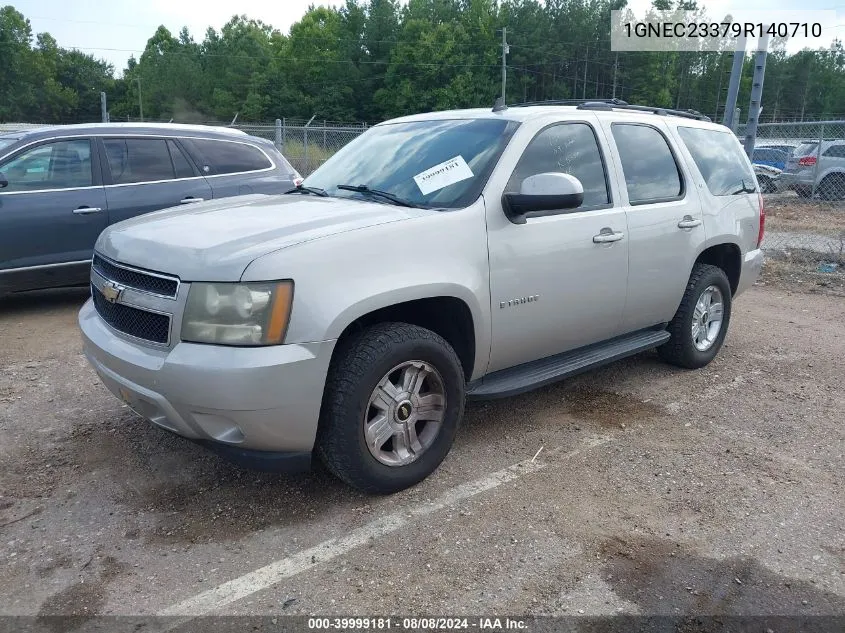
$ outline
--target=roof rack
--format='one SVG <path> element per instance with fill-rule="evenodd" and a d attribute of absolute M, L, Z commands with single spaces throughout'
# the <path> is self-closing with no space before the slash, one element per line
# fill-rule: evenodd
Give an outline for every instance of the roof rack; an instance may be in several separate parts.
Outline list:
<path fill-rule="evenodd" d="M 550 105 L 579 105 L 589 103 L 596 103 L 617 105 L 621 106 L 628 105 L 625 101 L 616 98 L 610 99 L 597 99 L 576 99 L 550 100 L 527 102 L 515 104 L 511 107 L 524 107 Z"/>
<path fill-rule="evenodd" d="M 611 110 L 618 109 L 652 113 L 664 116 L 669 115 L 710 122 L 712 119 L 693 109 L 683 110 L 630 104 L 619 99 L 571 99 L 569 100 L 560 100 L 540 101 L 517 104 L 513 107 L 539 106 L 544 105 L 575 105 L 578 109 L 589 110 Z"/>

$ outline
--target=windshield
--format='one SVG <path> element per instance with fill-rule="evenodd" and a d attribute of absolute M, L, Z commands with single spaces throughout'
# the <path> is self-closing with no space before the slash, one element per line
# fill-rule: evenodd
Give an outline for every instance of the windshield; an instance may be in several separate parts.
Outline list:
<path fill-rule="evenodd" d="M 18 138 L 7 137 L 3 136 L 5 137 L 0 137 L 0 155 L 5 148 L 19 140 Z"/>
<path fill-rule="evenodd" d="M 303 186 L 322 189 L 331 196 L 361 198 L 382 201 L 386 199 L 369 196 L 365 191 L 338 189 L 339 185 L 366 185 L 369 189 L 386 192 L 416 206 L 443 208 L 459 208 L 467 206 L 477 199 L 499 157 L 519 123 L 500 119 L 451 119 L 388 124 L 374 127 L 344 147 L 304 181 Z"/>

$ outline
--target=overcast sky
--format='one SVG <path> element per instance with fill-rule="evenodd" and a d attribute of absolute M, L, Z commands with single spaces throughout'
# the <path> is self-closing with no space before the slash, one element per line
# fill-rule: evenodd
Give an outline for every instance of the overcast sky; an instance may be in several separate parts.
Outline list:
<path fill-rule="evenodd" d="M 122 72 L 130 55 L 138 57 L 157 27 L 162 24 L 175 34 L 185 25 L 196 40 L 201 41 L 208 26 L 219 29 L 236 13 L 261 20 L 286 33 L 292 24 L 299 20 L 312 2 L 317 5 L 338 6 L 343 3 L 338 0 L 211 0 L 12 0 L 15 7 L 30 19 L 34 33 L 49 31 L 64 48 L 77 48 L 114 64 L 118 73 Z M 704 0 L 701 4 L 707 7 L 709 15 L 723 14 L 731 8 L 771 10 L 776 9 L 838 9 L 834 29 L 826 29 L 824 46 L 834 37 L 845 38 L 845 7 L 842 0 Z M 651 0 L 629 0 L 629 4 L 637 13 L 651 5 Z"/>

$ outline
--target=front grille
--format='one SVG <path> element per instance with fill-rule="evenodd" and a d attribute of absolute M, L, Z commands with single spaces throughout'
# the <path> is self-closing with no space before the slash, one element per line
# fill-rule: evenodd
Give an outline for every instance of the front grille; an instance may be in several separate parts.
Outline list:
<path fill-rule="evenodd" d="M 94 270 L 106 278 L 135 289 L 169 297 L 176 297 L 179 282 L 175 279 L 145 273 L 117 265 L 95 254 L 92 263 Z"/>
<path fill-rule="evenodd" d="M 102 319 L 114 329 L 134 337 L 158 343 L 166 344 L 168 340 L 170 317 L 166 315 L 154 313 L 122 304 L 108 302 L 99 290 L 92 285 L 92 296 L 95 308 Z"/>

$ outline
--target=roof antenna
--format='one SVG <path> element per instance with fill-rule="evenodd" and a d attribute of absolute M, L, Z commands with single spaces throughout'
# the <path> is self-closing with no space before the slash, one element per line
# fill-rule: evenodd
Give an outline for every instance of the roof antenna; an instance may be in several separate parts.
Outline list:
<path fill-rule="evenodd" d="M 507 109 L 507 107 L 504 101 L 504 98 L 500 96 L 500 97 L 496 98 L 492 111 L 497 112 L 503 111 Z"/>

